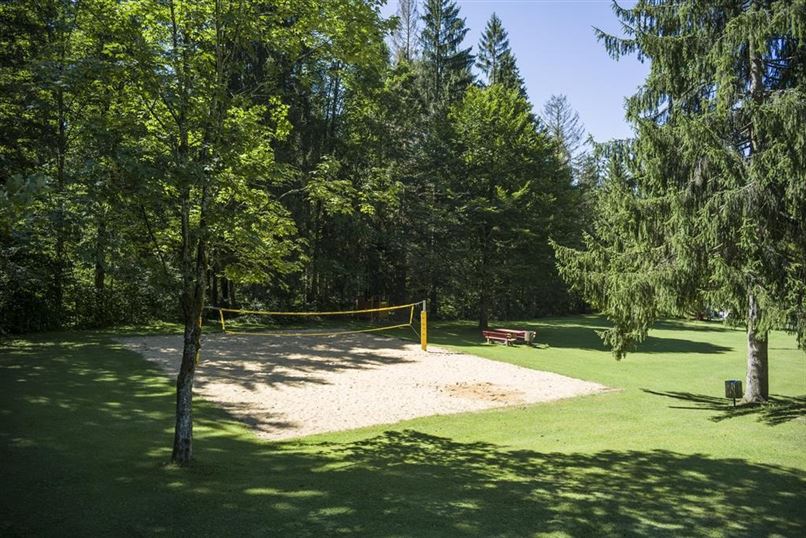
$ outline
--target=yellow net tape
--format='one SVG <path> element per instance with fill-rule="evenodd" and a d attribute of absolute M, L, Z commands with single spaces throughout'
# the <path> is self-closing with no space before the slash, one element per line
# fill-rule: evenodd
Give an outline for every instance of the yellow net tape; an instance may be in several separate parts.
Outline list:
<path fill-rule="evenodd" d="M 271 332 L 247 332 L 225 331 L 227 335 L 248 335 L 271 336 L 298 337 L 302 336 L 321 337 L 337 336 L 350 334 L 374 332 L 382 331 L 412 326 L 409 323 L 396 325 L 379 327 L 367 329 L 361 329 L 331 332 L 283 332 L 279 331 Z"/>
<path fill-rule="evenodd" d="M 408 327 L 412 328 L 417 335 L 417 332 L 413 324 L 415 307 L 423 303 L 419 302 L 393 306 L 345 311 L 301 312 L 263 311 L 236 309 L 210 306 L 205 308 L 212 310 L 217 310 L 219 314 L 219 320 L 223 332 L 232 335 L 280 336 L 291 337 L 310 336 L 317 337 L 324 336 L 328 337 L 351 334 L 376 332 Z M 390 311 L 406 309 L 410 309 L 408 323 L 386 326 L 361 329 L 353 329 L 325 332 L 306 331 L 288 332 L 280 330 L 269 332 L 247 331 L 233 331 L 226 328 L 224 312 L 243 314 L 284 316 L 314 316 L 359 314 Z"/>
<path fill-rule="evenodd" d="M 244 314 L 253 314 L 283 316 L 311 316 L 334 315 L 345 315 L 365 313 L 380 312 L 396 310 L 413 307 L 421 304 L 421 302 L 408 304 L 377 308 L 345 311 L 321 311 L 299 312 L 267 311 L 258 311 L 217 307 L 210 306 L 205 308 L 226 312 Z"/>

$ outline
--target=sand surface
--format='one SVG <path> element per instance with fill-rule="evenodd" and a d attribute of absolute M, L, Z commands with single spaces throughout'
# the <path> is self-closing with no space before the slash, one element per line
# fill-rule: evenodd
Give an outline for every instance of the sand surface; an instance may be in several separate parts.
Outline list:
<path fill-rule="evenodd" d="M 204 336 L 201 363 L 196 372 L 195 392 L 254 428 L 258 436 L 270 439 L 282 439 L 396 422 L 417 417 L 464 412 L 549 401 L 608 390 L 605 386 L 552 373 L 529 369 L 429 346 L 428 352 L 423 352 L 417 344 L 375 335 L 359 334 L 332 338 L 219 335 Z M 180 336 L 120 337 L 119 342 L 157 364 L 173 377 L 178 370 L 182 343 Z M 551 351 L 534 349 L 535 354 Z"/>

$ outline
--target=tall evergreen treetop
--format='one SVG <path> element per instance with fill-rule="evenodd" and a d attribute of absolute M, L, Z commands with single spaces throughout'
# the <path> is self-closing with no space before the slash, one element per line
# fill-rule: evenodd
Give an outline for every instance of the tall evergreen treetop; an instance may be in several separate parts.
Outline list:
<path fill-rule="evenodd" d="M 488 21 L 479 43 L 476 64 L 486 79 L 488 85 L 499 83 L 509 88 L 518 89 L 523 97 L 526 97 L 523 81 L 518 70 L 515 57 L 510 47 L 507 33 L 503 26 L 501 19 L 494 12 Z"/>
<path fill-rule="evenodd" d="M 459 8 L 455 2 L 450 0 L 427 0 L 424 5 L 423 28 L 421 35 L 422 58 L 427 101 L 434 107 L 442 108 L 459 100 L 472 81 L 471 67 L 473 63 L 471 48 L 462 48 L 462 43 L 468 31 L 463 18 L 459 17 Z"/>
<path fill-rule="evenodd" d="M 657 1 L 641 0 L 631 10 L 613 6 L 628 35 L 622 38 L 598 32 L 613 57 L 631 53 L 651 60 L 650 72 L 641 91 L 628 101 L 628 117 L 636 125 L 637 137 L 618 161 L 599 202 L 598 230 L 609 230 L 586 239 L 586 251 L 558 249 L 563 274 L 615 323 L 604 336 L 618 357 L 644 338 L 653 321 L 662 315 L 686 313 L 704 306 L 729 312 L 732 319 L 747 325 L 748 351 L 745 402 L 764 401 L 768 395 L 768 332 L 776 327 L 795 331 L 802 348 L 806 343 L 806 85 L 806 4 L 803 0 L 712 3 L 692 0 Z"/>
<path fill-rule="evenodd" d="M 508 36 L 506 31 L 503 27 L 501 20 L 494 12 L 488 21 L 484 32 L 481 38 L 478 49 L 479 49 L 476 64 L 487 79 L 488 84 L 493 84 L 498 82 L 498 76 L 504 56 L 510 52 Z"/>

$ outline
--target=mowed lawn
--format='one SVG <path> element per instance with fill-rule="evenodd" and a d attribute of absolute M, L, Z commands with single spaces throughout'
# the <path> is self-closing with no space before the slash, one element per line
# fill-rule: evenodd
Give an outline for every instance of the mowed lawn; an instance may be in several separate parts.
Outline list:
<path fill-rule="evenodd" d="M 483 346 L 472 323 L 434 324 L 431 341 L 489 358 L 603 383 L 620 391 L 563 401 L 462 415 L 439 416 L 285 443 L 261 442 L 219 408 L 196 400 L 195 464 L 186 470 L 169 465 L 174 406 L 172 383 L 139 356 L 112 342 L 112 333 L 73 332 L 32 336 L 3 342 L 0 355 L 0 535 L 279 535 L 320 536 L 353 533 L 372 536 L 589 536 L 612 535 L 667 536 L 805 536 L 806 523 L 806 358 L 789 335 L 773 334 L 770 341 L 772 405 L 735 411 L 723 397 L 724 379 L 744 379 L 744 333 L 712 323 L 661 322 L 640 350 L 619 363 L 602 347 L 594 331 L 604 323 L 596 317 L 574 317 L 508 324 L 537 329 L 539 348 Z"/>

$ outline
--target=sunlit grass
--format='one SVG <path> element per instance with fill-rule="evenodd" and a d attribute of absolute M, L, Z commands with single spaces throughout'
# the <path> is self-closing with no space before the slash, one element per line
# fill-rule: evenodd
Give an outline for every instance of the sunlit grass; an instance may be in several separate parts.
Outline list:
<path fill-rule="evenodd" d="M 734 410 L 722 394 L 724 379 L 744 379 L 744 333 L 716 324 L 669 322 L 660 325 L 645 346 L 619 363 L 602 347 L 594 331 L 603 321 L 592 316 L 507 324 L 538 330 L 537 347 L 509 347 L 483 344 L 473 323 L 431 324 L 431 343 L 497 360 L 596 381 L 621 390 L 617 392 L 550 403 L 458 415 L 428 417 L 398 424 L 318 436 L 288 443 L 263 443 L 221 409 L 196 400 L 196 462 L 189 470 L 169 465 L 174 405 L 172 383 L 140 357 L 108 339 L 112 333 L 56 333 L 6 341 L 0 348 L 0 529 L 2 535 L 260 534 L 317 536 L 348 533 L 379 536 L 441 535 L 514 536 L 536 535 L 749 536 L 803 536 L 806 523 L 802 502 L 806 491 L 806 361 L 789 336 L 774 333 L 771 342 L 771 391 L 777 400 L 770 406 Z M 126 328 L 122 334 L 180 333 L 178 325 Z"/>

